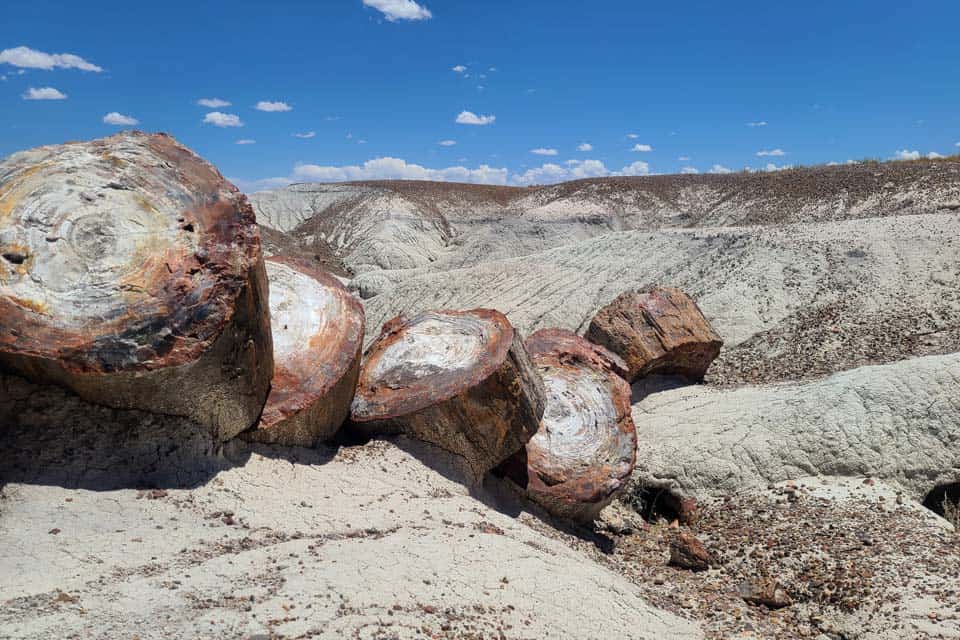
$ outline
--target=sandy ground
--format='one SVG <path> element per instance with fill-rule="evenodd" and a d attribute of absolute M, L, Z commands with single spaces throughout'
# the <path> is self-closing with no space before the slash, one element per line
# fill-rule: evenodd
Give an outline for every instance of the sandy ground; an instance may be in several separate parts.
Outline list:
<path fill-rule="evenodd" d="M 516 506 L 497 507 L 491 495 L 479 488 L 471 495 L 447 453 L 413 441 L 308 450 L 231 443 L 219 450 L 187 421 L 89 406 L 55 389 L 40 388 L 6 377 L 0 386 L 5 403 L 0 500 L 0 638 L 463 638 L 700 638 L 697 625 L 649 605 L 629 579 L 517 521 Z"/>

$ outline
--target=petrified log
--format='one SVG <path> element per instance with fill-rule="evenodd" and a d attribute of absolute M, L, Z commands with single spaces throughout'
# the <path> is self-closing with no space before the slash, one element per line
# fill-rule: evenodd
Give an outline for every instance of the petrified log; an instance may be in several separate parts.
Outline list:
<path fill-rule="evenodd" d="M 620 375 L 625 369 L 624 361 L 602 347 L 594 345 L 573 333 L 562 329 L 548 329 L 535 332 L 525 342 L 528 352 L 544 381 L 547 393 L 546 409 L 538 431 L 526 445 L 525 450 L 504 463 L 502 470 L 534 500 L 555 515 L 581 522 L 590 522 L 626 485 L 634 468 L 636 453 L 636 434 L 631 414 L 630 387 Z"/>
<path fill-rule="evenodd" d="M 775 578 L 767 577 L 759 577 L 742 582 L 737 589 L 742 597 L 748 603 L 765 606 L 770 609 L 778 609 L 790 606 L 793 602 L 791 597 L 783 587 Z"/>
<path fill-rule="evenodd" d="M 33 380 L 61 384 L 88 400 L 116 407 L 186 416 L 207 427 L 220 439 L 230 438 L 255 422 L 266 398 L 273 365 L 266 278 L 255 217 L 245 197 L 210 165 L 168 136 L 131 132 L 91 142 L 42 147 L 11 155 L 0 166 L 0 367 Z"/>
<path fill-rule="evenodd" d="M 700 540 L 691 534 L 679 531 L 670 543 L 670 565 L 694 571 L 703 571 L 718 564 Z"/>
<path fill-rule="evenodd" d="M 298 258 L 274 256 L 265 260 L 270 289 L 270 307 L 274 352 L 274 373 L 270 392 L 258 425 L 240 435 L 246 440 L 289 445 L 312 446 L 333 436 L 348 416 L 359 373 L 364 329 L 364 314 L 362 306 L 334 277 L 316 267 L 312 262 Z"/>
<path fill-rule="evenodd" d="M 544 410 L 545 393 L 542 381 L 530 361 L 519 336 L 504 315 L 495 310 L 478 309 L 469 311 L 433 311 L 421 313 L 412 318 L 398 316 L 385 324 L 379 337 L 368 349 L 351 411 L 352 428 L 366 434 L 405 433 L 438 446 L 463 458 L 473 481 L 523 447 L 536 431 Z"/>
<path fill-rule="evenodd" d="M 624 293 L 599 311 L 593 319 L 585 335 L 588 340 L 605 347 L 622 357 L 628 367 L 628 381 L 632 382 L 650 373 L 679 374 L 694 380 L 702 380 L 708 367 L 720 352 L 722 342 L 693 300 L 679 289 L 655 287 L 647 291 Z"/>

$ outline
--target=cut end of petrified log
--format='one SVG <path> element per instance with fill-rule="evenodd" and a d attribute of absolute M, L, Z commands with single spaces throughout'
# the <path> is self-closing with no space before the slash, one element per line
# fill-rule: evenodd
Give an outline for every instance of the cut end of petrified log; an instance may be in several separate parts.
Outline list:
<path fill-rule="evenodd" d="M 533 363 L 542 376 L 547 394 L 546 409 L 538 431 L 526 445 L 524 454 L 517 455 L 502 467 L 507 475 L 527 492 L 528 496 L 556 515 L 588 523 L 626 486 L 635 465 L 636 434 L 631 414 L 630 387 L 616 370 L 623 365 L 617 356 L 566 330 L 548 329 L 535 332 L 525 343 Z"/>
<path fill-rule="evenodd" d="M 0 168 L 0 365 L 35 380 L 64 384 L 88 399 L 110 405 L 185 415 L 215 428 L 221 437 L 230 437 L 255 421 L 267 391 L 272 364 L 264 271 L 254 213 L 243 195 L 207 163 L 168 136 L 130 132 L 99 140 L 36 148 L 9 156 Z"/>
<path fill-rule="evenodd" d="M 504 315 L 494 310 L 477 309 L 470 311 L 430 311 L 411 318 L 398 317 L 385 324 L 380 336 L 368 350 L 351 411 L 351 421 L 355 429 L 368 434 L 403 432 L 462 456 L 478 477 L 520 449 L 536 430 L 544 405 L 543 387 L 516 333 Z"/>
<path fill-rule="evenodd" d="M 254 428 L 241 434 L 243 438 L 252 441 L 301 446 L 312 446 L 333 436 L 347 418 L 359 373 L 363 338 L 364 314 L 361 304 L 336 279 L 307 260 L 275 256 L 267 259 L 266 265 L 270 286 L 270 308 L 275 362 L 271 390 L 259 422 Z"/>
<path fill-rule="evenodd" d="M 678 374 L 694 380 L 701 380 L 712 362 L 718 355 L 723 343 L 694 301 L 679 289 L 656 287 L 646 291 L 624 293 L 599 311 L 593 319 L 585 335 L 589 341 L 603 346 L 622 357 L 628 368 L 628 380 L 632 382 L 651 373 Z"/>

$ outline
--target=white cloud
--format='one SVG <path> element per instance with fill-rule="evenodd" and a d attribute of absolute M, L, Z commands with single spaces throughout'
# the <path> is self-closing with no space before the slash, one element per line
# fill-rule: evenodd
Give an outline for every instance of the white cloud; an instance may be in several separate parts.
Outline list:
<path fill-rule="evenodd" d="M 215 111 L 206 114 L 203 121 L 204 123 L 211 124 L 218 127 L 240 127 L 244 126 L 238 115 L 219 112 Z"/>
<path fill-rule="evenodd" d="M 629 139 L 635 139 L 639 137 L 638 134 L 633 133 L 629 133 L 625 136 Z"/>
<path fill-rule="evenodd" d="M 215 109 L 226 107 L 231 105 L 231 102 L 217 98 L 202 98 L 197 100 L 196 104 L 203 107 Z"/>
<path fill-rule="evenodd" d="M 118 126 L 133 126 L 139 124 L 138 120 L 130 116 L 122 114 L 118 112 L 110 112 L 103 117 L 102 121 L 106 124 Z"/>
<path fill-rule="evenodd" d="M 52 87 L 34 88 L 30 87 L 22 96 L 24 100 L 63 100 L 67 99 L 67 95 Z"/>
<path fill-rule="evenodd" d="M 511 179 L 512 184 L 524 186 L 534 184 L 544 184 L 555 183 L 569 180 L 596 177 L 617 176 L 633 176 L 650 175 L 649 163 L 638 161 L 624 167 L 619 171 L 611 171 L 600 160 L 568 160 L 565 167 L 552 163 L 548 163 L 541 166 L 529 169 L 521 174 L 514 174 Z"/>
<path fill-rule="evenodd" d="M 449 147 L 457 144 L 455 140 L 447 139 L 446 140 L 442 140 L 437 143 L 441 146 Z"/>
<path fill-rule="evenodd" d="M 252 139 L 238 139 L 235 143 L 235 144 L 240 145 L 251 145 L 256 143 L 256 141 Z"/>
<path fill-rule="evenodd" d="M 678 156 L 678 161 L 683 162 L 689 161 L 691 157 L 687 156 L 680 156 L 679 158 Z"/>
<path fill-rule="evenodd" d="M 589 152 L 593 150 L 593 146 L 589 143 L 585 142 L 578 145 L 577 150 L 583 152 Z"/>
<path fill-rule="evenodd" d="M 683 167 L 680 172 L 682 174 L 697 174 L 700 172 L 695 167 L 687 166 L 688 167 Z"/>
<path fill-rule="evenodd" d="M 514 174 L 512 180 L 515 184 L 524 185 L 553 183 L 568 180 L 570 175 L 569 170 L 559 165 L 552 163 L 547 163 L 540 167 L 529 169 L 522 174 Z"/>
<path fill-rule="evenodd" d="M 747 125 L 749 127 L 763 127 L 768 125 L 769 124 L 765 121 L 757 121 L 753 122 L 748 122 Z"/>
<path fill-rule="evenodd" d="M 461 166 L 456 166 L 439 169 L 431 169 L 416 164 L 408 163 L 402 159 L 389 157 L 382 157 L 369 160 L 359 166 L 322 166 L 310 164 L 302 164 L 295 167 L 293 175 L 294 180 L 326 182 L 391 179 L 426 180 L 488 184 L 506 184 L 508 173 L 506 169 L 482 165 L 474 170 Z"/>
<path fill-rule="evenodd" d="M 918 160 L 921 156 L 920 152 L 916 150 L 911 151 L 906 149 L 898 150 L 895 154 L 894 159 L 901 160 Z"/>
<path fill-rule="evenodd" d="M 710 173 L 717 174 L 726 174 L 733 173 L 733 170 L 724 166 L 720 164 L 715 164 L 710 168 Z"/>
<path fill-rule="evenodd" d="M 619 172 L 611 175 L 635 176 L 648 175 L 650 174 L 649 164 L 646 162 L 640 161 L 636 161 L 626 166 Z"/>
<path fill-rule="evenodd" d="M 547 156 L 555 156 L 559 153 L 556 149 L 550 148 L 536 148 L 530 150 L 530 153 L 538 155 Z"/>
<path fill-rule="evenodd" d="M 576 164 L 570 171 L 570 178 L 577 179 L 595 177 L 602 177 L 610 174 L 603 162 L 596 160 L 585 160 Z"/>
<path fill-rule="evenodd" d="M 104 70 L 100 67 L 91 63 L 74 54 L 50 54 L 34 50 L 24 46 L 21 46 L 0 51 L 0 64 L 5 63 L 16 67 L 49 70 L 56 68 L 71 69 L 76 69 L 98 73 Z"/>
<path fill-rule="evenodd" d="M 298 138 L 305 139 L 310 139 L 315 137 L 316 135 L 315 131 L 308 131 L 310 132 L 298 133 L 294 133 L 293 136 Z"/>
<path fill-rule="evenodd" d="M 260 101 L 253 107 L 257 110 L 265 112 L 288 112 L 293 110 L 287 103 L 280 101 L 270 102 L 272 101 Z"/>
<path fill-rule="evenodd" d="M 478 115 L 472 112 L 464 110 L 458 115 L 455 122 L 460 124 L 484 126 L 485 125 L 492 124 L 496 119 L 494 115 Z"/>
<path fill-rule="evenodd" d="M 770 156 L 775 157 L 781 157 L 786 155 L 786 152 L 781 149 L 777 148 L 770 150 L 762 150 L 757 152 L 755 156 L 762 157 Z"/>
<path fill-rule="evenodd" d="M 779 171 L 793 168 L 792 165 L 784 165 L 778 166 L 773 163 L 769 163 L 765 165 L 763 170 L 769 172 Z"/>
<path fill-rule="evenodd" d="M 363 0 L 363 4 L 378 10 L 382 12 L 388 21 L 393 22 L 400 20 L 409 20 L 413 21 L 430 19 L 432 16 L 431 12 L 425 7 L 412 0 Z"/>
<path fill-rule="evenodd" d="M 648 152 L 653 151 L 653 147 L 648 144 L 635 144 L 631 151 L 638 152 Z"/>
<path fill-rule="evenodd" d="M 459 65 L 453 66 L 451 70 L 457 73 L 464 73 L 467 69 L 467 67 L 463 65 Z"/>
<path fill-rule="evenodd" d="M 932 151 L 928 153 L 926 157 L 929 159 L 942 159 L 946 157 L 947 156 L 945 156 L 933 151 Z"/>

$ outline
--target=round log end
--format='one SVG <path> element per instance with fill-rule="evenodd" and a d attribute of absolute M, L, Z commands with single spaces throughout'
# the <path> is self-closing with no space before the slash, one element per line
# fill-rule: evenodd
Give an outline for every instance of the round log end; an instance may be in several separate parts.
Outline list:
<path fill-rule="evenodd" d="M 627 483 L 634 468 L 636 455 L 636 434 L 631 414 L 630 387 L 616 371 L 623 364 L 617 356 L 566 330 L 549 329 L 536 332 L 525 341 L 531 358 L 543 378 L 546 390 L 546 409 L 538 431 L 527 444 L 524 451 L 502 467 L 509 477 L 526 490 L 528 496 L 556 515 L 582 522 L 591 522 Z"/>
<path fill-rule="evenodd" d="M 486 380 L 502 365 L 513 342 L 514 330 L 505 316 L 498 311 L 486 309 L 467 311 L 429 311 L 410 318 L 398 316 L 385 324 L 378 339 L 367 351 L 351 413 L 351 420 L 359 423 L 383 420 L 406 415 L 456 396 Z"/>
<path fill-rule="evenodd" d="M 433 444 L 464 458 L 475 480 L 520 449 L 536 430 L 544 409 L 544 388 L 518 336 L 504 315 L 494 310 L 477 309 L 470 311 L 431 311 L 409 318 L 399 317 L 385 324 L 380 336 L 368 350 L 351 411 L 351 427 L 364 434 L 404 433 Z"/>
<path fill-rule="evenodd" d="M 270 307 L 274 352 L 274 373 L 270 392 L 258 425 L 240 435 L 246 440 L 300 446 L 312 446 L 333 436 L 348 416 L 359 372 L 364 328 L 364 314 L 362 306 L 339 281 L 307 260 L 275 256 L 265 260 L 270 286 Z"/>
<path fill-rule="evenodd" d="M 254 422 L 267 392 L 272 360 L 262 255 L 254 212 L 243 195 L 207 163 L 167 135 L 130 132 L 98 140 L 37 148 L 11 155 L 0 164 L 0 364 L 30 378 L 62 384 L 95 402 L 189 416 L 216 428 L 222 438 L 234 435 Z"/>

